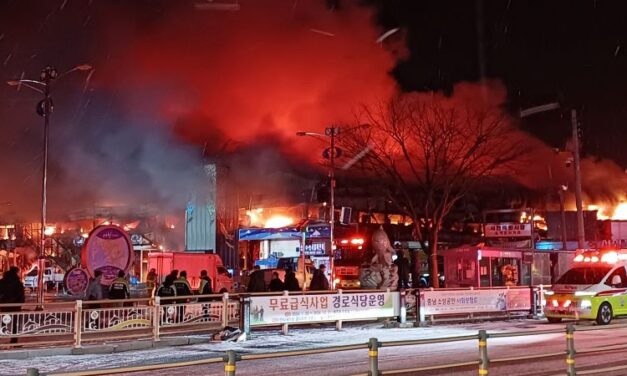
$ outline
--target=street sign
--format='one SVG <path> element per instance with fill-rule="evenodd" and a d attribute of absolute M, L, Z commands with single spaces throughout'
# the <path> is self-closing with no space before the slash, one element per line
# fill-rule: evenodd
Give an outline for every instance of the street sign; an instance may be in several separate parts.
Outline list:
<path fill-rule="evenodd" d="M 531 237 L 531 223 L 487 223 L 484 227 L 484 235 L 486 238 L 499 237 Z"/>

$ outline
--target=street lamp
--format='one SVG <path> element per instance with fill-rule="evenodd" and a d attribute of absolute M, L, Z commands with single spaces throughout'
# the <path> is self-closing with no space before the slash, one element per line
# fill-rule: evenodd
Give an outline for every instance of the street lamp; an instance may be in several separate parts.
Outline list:
<path fill-rule="evenodd" d="M 335 225 L 335 158 L 342 156 L 342 150 L 335 147 L 335 139 L 340 135 L 340 131 L 344 133 L 371 126 L 369 124 L 360 124 L 347 129 L 342 129 L 338 126 L 331 126 L 324 129 L 324 133 L 312 132 L 296 132 L 296 136 L 309 136 L 324 141 L 325 137 L 329 139 L 331 145 L 322 152 L 322 156 L 329 159 L 329 182 L 331 186 L 329 193 L 331 201 L 330 229 L 331 233 L 329 239 L 331 242 L 331 260 L 328 265 L 331 269 L 331 287 L 335 278 L 335 269 L 333 265 L 335 262 L 335 249 L 333 249 Z M 344 168 L 345 169 L 349 167 L 366 154 L 362 152 L 350 161 Z M 370 144 L 364 149 L 367 153 L 371 149 Z"/>
<path fill-rule="evenodd" d="M 331 286 L 335 278 L 334 261 L 334 238 L 335 216 L 335 157 L 339 155 L 340 151 L 335 146 L 335 138 L 340 134 L 340 127 L 332 126 L 325 128 L 325 134 L 314 132 L 297 132 L 296 136 L 311 136 L 316 138 L 323 137 L 328 137 L 330 140 L 330 148 L 325 149 L 323 152 L 323 158 L 328 156 L 330 163 L 329 169 L 330 191 L 330 252 L 330 260 L 329 265 L 331 272 Z"/>
<path fill-rule="evenodd" d="M 49 119 L 53 109 L 53 103 L 50 94 L 51 85 L 53 80 L 58 79 L 74 71 L 88 71 L 92 69 L 91 65 L 83 64 L 59 74 L 55 67 L 48 66 L 41 70 L 40 76 L 40 80 L 23 79 L 7 81 L 8 86 L 16 86 L 19 91 L 21 86 L 25 86 L 39 93 L 43 94 L 44 98 L 37 103 L 36 110 L 37 114 L 43 117 L 44 121 L 43 156 L 42 190 L 41 203 L 41 220 L 40 243 L 40 254 L 38 260 L 38 269 L 37 302 L 43 306 L 44 300 L 43 284 L 45 264 L 45 238 L 47 207 L 47 175 L 48 161 Z"/>
<path fill-rule="evenodd" d="M 571 111 L 571 120 L 573 144 L 574 173 L 575 175 L 575 194 L 577 214 L 577 234 L 578 248 L 582 250 L 585 246 L 585 239 L 583 211 L 582 196 L 581 169 L 580 168 L 580 152 L 578 124 L 576 109 L 572 108 Z M 560 107 L 560 103 L 555 102 L 534 107 L 520 111 L 520 117 L 523 118 L 535 114 L 561 108 Z"/>

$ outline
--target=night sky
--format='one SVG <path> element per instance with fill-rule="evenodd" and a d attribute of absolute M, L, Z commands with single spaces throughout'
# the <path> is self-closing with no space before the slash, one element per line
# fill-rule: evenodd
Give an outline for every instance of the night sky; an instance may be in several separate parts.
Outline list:
<path fill-rule="evenodd" d="M 184 207 L 189 188 L 202 182 L 202 172 L 189 166 L 199 166 L 204 154 L 245 151 L 232 167 L 244 182 L 254 180 L 259 191 L 289 186 L 293 181 L 268 177 L 287 164 L 301 166 L 308 159 L 319 168 L 319 142 L 294 137 L 296 130 L 322 131 L 327 124 L 348 119 L 357 105 L 391 97 L 399 88 L 404 91 L 441 91 L 452 96 L 454 87 L 465 81 L 475 91 L 482 79 L 499 80 L 506 88 L 504 105 L 514 118 L 519 109 L 555 101 L 578 108 L 584 129 L 584 153 L 591 158 L 609 158 L 620 164 L 605 170 L 614 176 L 627 166 L 627 152 L 623 150 L 627 78 L 627 26 L 624 21 L 627 8 L 625 1 L 451 1 L 373 0 L 339 2 L 339 9 L 328 10 L 336 1 L 314 0 L 219 0 L 240 5 L 239 11 L 202 11 L 193 6 L 203 0 L 78 1 L 74 0 L 0 0 L 0 81 L 37 77 L 42 66 L 55 65 L 61 71 L 86 62 L 96 68 L 92 74 L 76 72 L 56 84 L 53 94 L 56 106 L 52 121 L 50 181 L 51 203 L 62 209 L 79 205 L 111 205 L 131 200 L 167 202 L 173 208 Z M 37 209 L 41 166 L 41 119 L 33 113 L 38 94 L 0 85 L 0 151 L 4 154 L 0 170 L 0 203 L 12 202 L 15 211 Z M 570 133 L 569 117 L 558 111 L 527 118 L 520 126 L 552 147 L 564 147 Z M 385 31 L 398 27 L 402 29 L 380 44 L 373 42 Z M 607 174 L 597 176 L 595 182 L 607 181 Z"/>
<path fill-rule="evenodd" d="M 407 43 L 412 56 L 397 65 L 394 74 L 404 90 L 450 90 L 452 85 L 460 81 L 476 81 L 482 78 L 481 60 L 484 62 L 485 77 L 500 79 L 508 89 L 510 110 L 514 113 L 519 109 L 556 101 L 575 107 L 581 112 L 584 131 L 584 153 L 610 158 L 627 168 L 627 151 L 624 146 L 627 123 L 627 110 L 625 105 L 627 90 L 627 25 L 625 21 L 627 3 L 623 1 L 583 0 L 529 1 L 514 0 L 492 1 L 429 1 L 391 0 L 378 2 L 380 9 L 380 22 L 389 27 L 401 26 L 407 29 Z M 560 113 L 539 115 L 525 122 L 524 127 L 553 146 L 562 146 L 569 133 L 569 116 L 564 117 L 559 130 L 549 126 L 559 119 Z"/>

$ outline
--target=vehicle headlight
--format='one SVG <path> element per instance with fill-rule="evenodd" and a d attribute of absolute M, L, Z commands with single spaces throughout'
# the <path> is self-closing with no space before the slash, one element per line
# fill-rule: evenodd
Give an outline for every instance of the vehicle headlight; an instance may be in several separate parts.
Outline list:
<path fill-rule="evenodd" d="M 552 302 L 553 307 L 559 307 L 559 302 L 555 299 L 553 299 Z"/>
<path fill-rule="evenodd" d="M 591 308 L 592 304 L 590 300 L 584 300 L 580 301 L 580 308 Z"/>
<path fill-rule="evenodd" d="M 564 303 L 564 308 L 568 308 L 571 304 L 572 303 L 571 300 L 566 300 Z"/>

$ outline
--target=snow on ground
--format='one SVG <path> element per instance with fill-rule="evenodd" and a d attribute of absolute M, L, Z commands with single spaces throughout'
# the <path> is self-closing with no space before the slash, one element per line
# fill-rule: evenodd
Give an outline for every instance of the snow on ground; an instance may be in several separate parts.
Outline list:
<path fill-rule="evenodd" d="M 553 328 L 544 321 L 532 320 L 510 320 L 506 321 L 441 325 L 422 328 L 383 328 L 381 323 L 362 323 L 346 324 L 341 332 L 328 325 L 316 327 L 291 327 L 288 335 L 282 335 L 276 330 L 253 331 L 252 337 L 246 341 L 237 343 L 231 342 L 211 343 L 206 335 L 207 343 L 183 346 L 158 348 L 109 354 L 68 355 L 49 357 L 38 357 L 21 360 L 0 360 L 0 375 L 23 375 L 27 368 L 34 367 L 45 373 L 91 369 L 111 368 L 127 366 L 154 364 L 223 356 L 225 351 L 234 350 L 241 354 L 266 353 L 272 352 L 366 343 L 369 338 L 376 337 L 380 342 L 445 337 L 477 334 L 478 329 L 485 329 L 492 332 L 538 330 Z"/>

